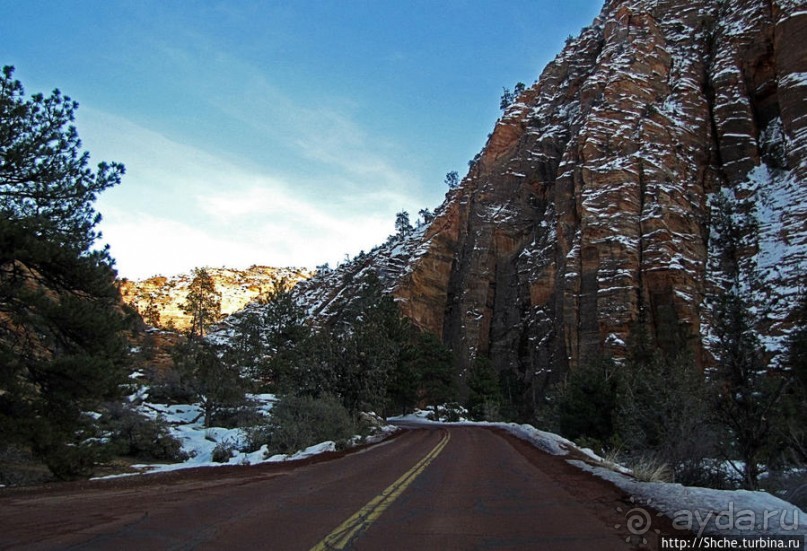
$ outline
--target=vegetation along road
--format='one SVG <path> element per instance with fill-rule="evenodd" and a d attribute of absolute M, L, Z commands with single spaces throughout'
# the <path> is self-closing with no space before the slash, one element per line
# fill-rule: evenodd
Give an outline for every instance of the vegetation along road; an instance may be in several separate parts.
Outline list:
<path fill-rule="evenodd" d="M 615 488 L 507 434 L 479 427 L 431 427 L 403 431 L 399 436 L 355 452 L 293 463 L 207 469 L 75 483 L 32 489 L 0 490 L 0 549 L 495 549 L 588 550 L 631 549 L 623 525 L 627 498 Z"/>

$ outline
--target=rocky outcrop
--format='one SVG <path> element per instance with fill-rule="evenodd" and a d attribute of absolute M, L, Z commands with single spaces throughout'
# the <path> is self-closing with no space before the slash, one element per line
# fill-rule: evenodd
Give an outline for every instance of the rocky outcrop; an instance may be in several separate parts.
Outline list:
<path fill-rule="evenodd" d="M 709 287 L 710 197 L 721 188 L 754 202 L 761 229 L 754 252 L 773 306 L 767 324 L 769 347 L 779 347 L 799 277 L 807 268 L 807 129 L 807 8 L 795 0 L 610 0 L 594 23 L 575 38 L 503 115 L 459 189 L 453 190 L 417 243 L 418 258 L 391 284 L 404 312 L 423 327 L 443 337 L 467 365 L 476 354 L 489 354 L 497 368 L 517 370 L 527 382 L 540 385 L 597 353 L 622 357 L 638 319 L 645 319 L 660 346 L 670 350 L 688 341 L 699 358 L 708 320 L 703 303 Z"/>
<path fill-rule="evenodd" d="M 190 273 L 171 276 L 157 276 L 140 281 L 121 280 L 119 284 L 123 300 L 137 309 L 146 320 L 163 329 L 187 330 L 190 325 L 190 317 L 183 310 L 182 306 L 187 298 L 188 289 L 193 277 Z M 207 268 L 221 296 L 221 313 L 226 316 L 243 309 L 247 304 L 271 293 L 277 290 L 279 285 L 293 285 L 300 281 L 311 277 L 312 273 L 306 269 L 253 266 L 244 270 L 221 268 Z M 150 304 L 156 309 L 158 319 L 150 320 Z"/>
<path fill-rule="evenodd" d="M 797 0 L 610 0 L 590 27 L 583 30 L 506 110 L 460 186 L 450 191 L 431 223 L 300 285 L 298 296 L 312 315 L 326 320 L 350 301 L 352 284 L 368 269 L 379 273 L 407 316 L 451 345 L 463 371 L 478 354 L 489 356 L 497 369 L 515 371 L 536 395 L 566 371 L 597 355 L 624 358 L 637 325 L 642 323 L 661 349 L 671 352 L 688 345 L 698 362 L 710 362 L 710 321 L 708 299 L 722 283 L 713 222 L 717 194 L 728 194 L 750 206 L 759 230 L 746 238 L 745 258 L 755 263 L 761 285 L 756 289 L 761 337 L 774 358 L 780 352 L 790 326 L 790 315 L 807 270 L 807 45 L 807 7 Z"/>

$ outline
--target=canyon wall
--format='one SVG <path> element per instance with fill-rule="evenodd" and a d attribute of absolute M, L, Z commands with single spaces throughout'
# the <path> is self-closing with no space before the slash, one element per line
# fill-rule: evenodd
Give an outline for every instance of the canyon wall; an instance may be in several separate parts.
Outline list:
<path fill-rule="evenodd" d="M 781 348 L 800 279 L 807 270 L 807 6 L 794 0 L 614 0 L 607 2 L 598 18 L 564 49 L 503 113 L 483 150 L 458 188 L 450 191 L 432 223 L 412 238 L 405 267 L 389 271 L 387 261 L 378 262 L 405 314 L 452 346 L 465 368 L 477 354 L 489 355 L 497 369 L 516 369 L 526 381 L 540 387 L 585 359 L 603 354 L 620 358 L 626 353 L 632 330 L 641 319 L 662 349 L 672 352 L 684 344 L 703 362 L 709 320 L 705 300 L 714 282 L 709 267 L 712 196 L 722 189 L 753 205 L 760 228 L 752 251 L 765 286 L 768 305 L 765 342 L 775 352 Z"/>

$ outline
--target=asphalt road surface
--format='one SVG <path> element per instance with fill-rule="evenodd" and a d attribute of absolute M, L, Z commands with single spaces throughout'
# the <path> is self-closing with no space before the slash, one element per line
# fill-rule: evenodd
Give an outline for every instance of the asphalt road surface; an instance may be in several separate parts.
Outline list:
<path fill-rule="evenodd" d="M 0 489 L 0 549 L 217 549 L 289 549 L 426 550 L 430 549 L 611 550 L 635 548 L 623 526 L 628 498 L 611 486 L 501 431 L 473 427 L 433 427 L 407 431 L 383 443 L 356 452 L 301 462 L 247 467 L 225 467 L 23 489 Z"/>

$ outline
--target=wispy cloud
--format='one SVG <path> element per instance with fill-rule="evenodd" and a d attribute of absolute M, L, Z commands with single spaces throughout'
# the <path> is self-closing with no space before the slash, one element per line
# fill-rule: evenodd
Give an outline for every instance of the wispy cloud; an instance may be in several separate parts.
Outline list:
<path fill-rule="evenodd" d="M 282 76 L 229 55 L 198 37 L 192 54 L 185 52 L 180 58 L 185 71 L 194 66 L 197 78 L 208 74 L 207 84 L 202 92 L 204 101 L 232 122 L 251 131 L 253 138 L 265 144 L 267 158 L 291 157 L 339 183 L 363 192 L 385 190 L 387 199 L 404 200 L 418 194 L 425 186 L 415 171 L 409 169 L 402 159 L 405 147 L 387 136 L 369 132 L 361 123 L 362 118 L 370 118 L 361 99 L 334 95 L 325 82 L 318 81 L 314 76 L 307 78 L 317 89 L 299 90 L 284 82 Z M 163 46 L 176 57 L 175 45 Z M 188 56 L 195 56 L 195 61 L 189 61 Z M 329 182 L 322 182 L 321 186 L 326 188 Z"/>
<path fill-rule="evenodd" d="M 187 270 L 198 265 L 248 265 L 254 263 L 305 266 L 337 261 L 378 244 L 393 230 L 395 212 L 405 208 L 412 213 L 429 203 L 420 196 L 424 186 L 401 158 L 402 148 L 362 126 L 359 99 L 334 97 L 324 85 L 301 96 L 273 81 L 273 73 L 229 54 L 202 35 L 188 35 L 173 43 L 159 38 L 141 45 L 159 54 L 160 71 L 174 74 L 172 94 L 185 93 L 182 103 L 175 103 L 182 115 L 166 112 L 165 117 L 133 120 L 118 114 L 82 108 L 78 127 L 95 159 L 124 161 L 128 172 L 121 187 L 104 193 L 97 204 L 104 217 L 101 228 L 124 277 L 142 277 L 161 271 Z M 185 118 L 191 105 L 203 107 L 204 119 Z"/>
<path fill-rule="evenodd" d="M 105 193 L 97 204 L 104 217 L 101 228 L 117 260 L 121 275 L 132 278 L 188 270 L 194 266 L 215 265 L 247 266 L 253 264 L 312 266 L 326 262 L 333 264 L 349 254 L 369 249 L 392 231 L 393 213 L 404 197 L 389 200 L 396 194 L 372 190 L 358 195 L 354 189 L 344 201 L 327 200 L 319 202 L 282 178 L 244 167 L 233 161 L 169 139 L 163 135 L 116 116 L 92 110 L 82 112 L 82 126 L 88 147 L 96 159 L 122 159 L 127 165 L 127 174 L 122 185 Z"/>

